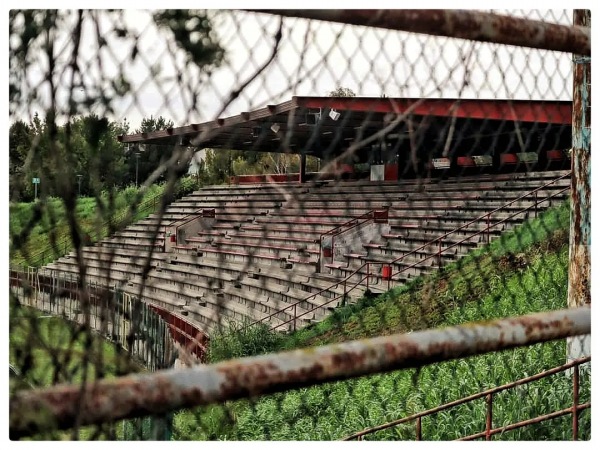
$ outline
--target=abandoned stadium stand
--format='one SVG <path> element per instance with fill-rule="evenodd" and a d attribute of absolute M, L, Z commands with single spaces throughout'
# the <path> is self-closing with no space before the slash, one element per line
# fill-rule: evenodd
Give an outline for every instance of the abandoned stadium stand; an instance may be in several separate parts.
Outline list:
<path fill-rule="evenodd" d="M 357 280 L 366 273 L 364 263 L 369 263 L 370 291 L 379 292 L 408 279 L 430 272 L 487 242 L 488 234 L 468 235 L 485 229 L 489 221 L 484 215 L 510 202 L 514 203 L 493 213 L 492 222 L 508 219 L 505 223 L 490 230 L 491 239 L 537 213 L 564 200 L 569 193 L 555 194 L 569 185 L 570 178 L 566 177 L 524 198 L 518 198 L 568 172 L 541 172 L 451 179 L 406 180 L 399 182 L 326 182 L 304 185 L 293 183 L 245 186 L 214 186 L 204 188 L 169 205 L 162 217 L 152 215 L 83 250 L 87 280 L 105 284 L 193 320 L 209 334 L 229 322 L 257 321 L 269 316 L 270 325 L 277 326 L 304 313 L 301 323 L 307 324 L 324 318 L 341 300 L 319 307 L 346 291 L 342 279 Z M 383 231 L 369 236 L 367 241 L 353 242 L 351 251 L 323 256 L 322 239 L 333 229 L 372 210 L 385 210 L 387 218 Z M 202 216 L 203 211 L 211 211 L 210 226 L 184 236 L 181 242 L 172 242 L 173 236 L 167 236 L 168 229 Z M 79 271 L 75 252 L 44 267 L 43 273 L 57 277 L 78 277 Z M 449 235 L 440 244 L 431 242 L 465 223 L 464 228 Z M 350 295 L 350 301 L 361 296 L 366 288 L 362 286 Z M 393 273 L 404 270 L 390 280 L 390 272 L 384 273 L 387 265 Z M 539 207 L 518 213 L 536 202 Z M 438 253 L 453 245 L 452 249 Z"/>

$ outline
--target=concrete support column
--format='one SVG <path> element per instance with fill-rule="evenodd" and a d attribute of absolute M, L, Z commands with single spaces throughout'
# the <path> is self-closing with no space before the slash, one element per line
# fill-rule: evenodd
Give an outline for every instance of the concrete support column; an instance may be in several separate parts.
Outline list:
<path fill-rule="evenodd" d="M 299 180 L 299 183 L 305 183 L 306 181 L 306 154 L 302 153 L 300 155 Z"/>

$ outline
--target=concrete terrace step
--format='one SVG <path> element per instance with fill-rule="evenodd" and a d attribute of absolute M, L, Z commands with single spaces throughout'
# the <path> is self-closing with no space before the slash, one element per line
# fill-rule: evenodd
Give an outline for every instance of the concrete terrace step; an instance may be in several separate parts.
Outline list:
<path fill-rule="evenodd" d="M 485 230 L 488 227 L 486 221 L 478 220 L 471 223 L 468 221 L 460 221 L 453 223 L 446 221 L 442 218 L 429 219 L 420 224 L 397 222 L 390 222 L 391 231 L 390 235 L 402 236 L 408 233 L 409 237 L 411 233 L 420 231 L 424 233 L 431 233 L 433 240 L 443 234 L 450 232 L 456 236 L 463 236 L 470 235 L 476 232 Z M 500 233 L 508 228 L 509 223 L 503 223 L 490 228 L 490 233 Z"/>
<path fill-rule="evenodd" d="M 274 224 L 305 225 L 313 225 L 333 228 L 346 222 L 353 217 L 337 217 L 333 216 L 321 217 L 297 216 L 274 216 L 270 217 L 257 217 L 255 222 L 259 224 L 264 223 Z M 289 217 L 295 217 L 292 219 Z"/>
<path fill-rule="evenodd" d="M 403 249 L 394 249 L 390 248 L 388 251 L 383 249 L 377 250 L 373 249 L 365 256 L 359 259 L 361 265 L 365 262 L 374 263 L 391 264 L 397 267 L 411 267 L 416 265 L 421 266 L 437 266 L 440 262 L 443 264 L 455 260 L 467 252 L 459 254 L 454 247 L 444 252 L 444 248 L 438 258 L 437 251 L 423 252 L 419 251 L 414 253 Z"/>
<path fill-rule="evenodd" d="M 87 282 L 98 283 L 105 286 L 110 286 L 119 285 L 127 281 L 131 276 L 131 272 L 115 271 L 106 272 L 108 271 L 94 267 L 89 267 L 86 272 L 86 278 Z M 65 279 L 69 279 L 74 281 L 79 279 L 80 272 L 78 267 L 74 265 L 70 265 L 58 262 L 54 262 L 40 269 L 40 275 L 50 276 Z"/>
<path fill-rule="evenodd" d="M 328 231 L 335 226 L 339 225 L 340 223 L 334 223 L 332 227 L 332 222 L 314 223 L 309 223 L 299 224 L 294 221 L 289 221 L 287 222 L 280 222 L 272 223 L 268 222 L 253 224 L 244 224 L 238 229 L 241 231 L 272 233 L 280 235 L 282 234 L 287 235 L 294 233 L 310 236 L 318 241 L 321 234 Z"/>
<path fill-rule="evenodd" d="M 366 263 L 383 264 L 392 265 L 399 268 L 406 268 L 415 266 L 433 266 L 438 264 L 437 251 L 433 252 L 421 251 L 416 252 L 399 250 L 395 251 L 382 249 L 378 251 L 372 248 L 370 252 L 364 253 L 353 253 L 344 255 L 348 262 L 347 268 L 357 268 Z M 442 261 L 448 261 L 455 260 L 457 256 L 456 252 L 452 253 L 452 249 L 440 254 Z"/>
<path fill-rule="evenodd" d="M 448 234 L 441 230 L 422 227 L 423 228 L 411 228 L 393 227 L 390 233 L 384 233 L 380 236 L 384 241 L 379 243 L 385 245 L 389 245 L 393 241 L 397 240 L 412 245 L 432 243 L 441 240 L 442 244 L 448 244 L 459 243 L 467 245 L 475 245 L 483 240 L 482 234 L 475 234 L 477 230 L 471 230 L 467 228 L 459 231 Z"/>
<path fill-rule="evenodd" d="M 224 242 L 233 241 L 250 245 L 258 245 L 266 243 L 270 245 L 280 246 L 286 244 L 293 244 L 298 246 L 298 248 L 307 248 L 312 247 L 319 242 L 319 238 L 312 238 L 293 236 L 281 236 L 274 234 L 257 234 L 233 231 L 228 233 L 220 232 L 216 235 L 213 231 L 205 232 L 200 231 L 199 238 L 194 238 L 195 241 L 202 243 L 214 243 L 218 244 Z M 188 238 L 188 242 L 192 242 L 192 238 Z"/>
<path fill-rule="evenodd" d="M 121 272 L 125 274 L 130 274 L 136 272 L 141 272 L 143 267 L 140 265 L 137 266 L 132 264 L 131 260 L 116 259 L 110 262 L 106 261 L 88 258 L 84 258 L 85 267 L 88 272 L 93 269 L 97 270 L 100 273 L 104 273 L 108 275 Z M 63 267 L 76 267 L 79 271 L 79 264 L 75 258 L 62 258 L 50 264 L 60 265 Z"/>
<path fill-rule="evenodd" d="M 218 238 L 209 239 L 198 237 L 199 238 L 191 237 L 186 239 L 189 246 L 205 247 L 209 245 L 216 248 L 233 250 L 244 249 L 250 253 L 253 249 L 258 250 L 266 251 L 271 254 L 292 257 L 298 253 L 306 253 L 308 257 L 310 254 L 319 255 L 319 249 L 314 247 L 313 242 L 308 243 L 304 240 L 300 241 L 291 239 L 285 240 L 279 239 L 287 244 L 291 243 L 295 245 L 288 245 L 276 244 L 271 239 L 260 236 L 254 239 L 247 240 L 240 236 L 236 236 L 229 239 Z"/>
<path fill-rule="evenodd" d="M 260 273 L 274 270 L 279 271 L 279 266 L 271 264 L 270 260 L 265 264 L 261 264 L 261 261 L 256 261 L 251 266 L 245 261 L 237 262 L 224 260 L 220 258 L 204 258 L 193 255 L 179 254 L 169 254 L 170 257 L 162 264 L 174 264 L 185 267 L 192 271 L 196 270 L 197 267 L 203 267 L 210 268 L 217 271 L 225 271 L 233 274 Z M 285 270 L 281 271 L 282 276 L 287 278 L 291 273 L 306 276 L 308 276 L 315 271 L 312 266 L 296 266 L 293 271 Z"/>
<path fill-rule="evenodd" d="M 230 320 L 239 322 L 247 317 L 251 317 L 256 314 L 256 310 L 236 301 L 224 301 L 220 299 L 211 299 L 210 295 L 202 297 L 199 301 L 196 297 L 188 297 L 184 291 L 166 284 L 156 283 L 145 288 L 142 294 L 142 298 L 146 301 L 152 303 L 157 303 L 169 310 L 177 312 L 187 316 L 192 312 L 192 319 L 198 322 L 202 325 L 208 325 L 213 332 L 217 326 L 225 324 Z M 136 287 L 132 285 L 128 285 L 127 290 L 133 295 L 137 295 Z"/>
<path fill-rule="evenodd" d="M 474 237 L 465 236 L 463 237 L 451 235 L 438 241 L 426 236 L 420 237 L 401 236 L 388 234 L 381 237 L 386 241 L 377 243 L 365 244 L 365 248 L 370 249 L 386 249 L 392 252 L 401 251 L 411 251 L 423 247 L 427 249 L 431 252 L 439 248 L 441 243 L 441 249 L 447 251 L 451 251 L 455 253 L 466 253 L 475 248 L 480 244 L 485 242 L 486 236 L 482 235 L 472 236 Z"/>
<path fill-rule="evenodd" d="M 172 214 L 185 214 L 186 218 L 201 217 L 204 209 L 214 210 L 216 215 L 263 215 L 276 212 L 281 208 L 273 205 L 262 206 L 254 205 L 244 205 L 235 204 L 218 207 L 212 206 L 202 207 L 199 212 L 197 207 L 192 208 L 178 209 L 177 213 Z"/>
<path fill-rule="evenodd" d="M 268 265 L 258 266 L 254 265 L 250 268 L 244 264 L 222 264 L 218 261 L 209 259 L 189 257 L 185 256 L 185 261 L 175 259 L 173 264 L 165 262 L 157 269 L 167 273 L 181 273 L 191 279 L 199 277 L 212 277 L 223 281 L 223 286 L 237 282 L 244 283 L 246 279 L 252 278 L 260 281 L 269 280 L 282 286 L 302 290 L 305 297 L 330 285 L 321 283 L 313 284 L 312 277 L 314 273 L 300 271 L 296 269 L 292 271 L 288 270 L 283 271 L 276 266 Z M 335 287 L 322 295 L 330 297 L 333 292 L 341 293 L 340 287 Z M 314 272 L 312 265 L 310 270 Z"/>
<path fill-rule="evenodd" d="M 339 219 L 344 218 L 348 220 L 355 218 L 369 211 L 369 209 L 359 207 L 355 208 L 353 207 L 349 209 L 345 207 L 337 208 L 329 208 L 307 209 L 300 205 L 296 208 L 285 208 L 272 215 L 278 218 L 290 216 L 298 217 L 321 218 L 326 218 L 324 219 L 332 218 Z"/>
<path fill-rule="evenodd" d="M 316 267 L 316 262 L 313 257 L 294 256 L 290 255 L 286 257 L 267 253 L 246 252 L 213 248 L 204 246 L 198 248 L 198 255 L 207 258 L 216 259 L 220 261 L 243 263 L 249 263 L 261 261 L 265 264 L 268 262 L 274 265 L 278 265 L 283 269 L 291 269 L 295 265 L 303 265 L 311 267 Z"/>

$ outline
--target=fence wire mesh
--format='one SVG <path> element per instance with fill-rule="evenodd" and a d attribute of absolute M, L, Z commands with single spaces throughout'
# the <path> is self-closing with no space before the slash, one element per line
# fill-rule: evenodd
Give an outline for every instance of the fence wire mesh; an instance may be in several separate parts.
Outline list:
<path fill-rule="evenodd" d="M 590 11 L 440 11 L 40 10 L 10 10 L 9 62 L 10 376 L 10 433 L 12 439 L 56 440 L 455 440 L 563 440 L 591 438 L 589 231 Z"/>

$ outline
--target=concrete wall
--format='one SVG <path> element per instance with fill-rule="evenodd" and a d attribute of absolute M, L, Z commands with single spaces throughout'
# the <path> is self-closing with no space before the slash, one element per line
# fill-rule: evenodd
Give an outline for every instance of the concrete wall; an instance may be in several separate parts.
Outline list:
<path fill-rule="evenodd" d="M 167 253 L 172 252 L 175 245 L 186 245 L 186 239 L 189 237 L 198 237 L 198 232 L 212 229 L 216 220 L 214 216 L 209 213 L 204 216 L 201 210 L 196 217 L 190 220 L 189 218 L 183 219 L 171 226 L 165 228 L 165 252 Z M 173 241 L 172 236 L 176 236 Z"/>
<path fill-rule="evenodd" d="M 387 223 L 378 223 L 369 222 L 352 229 L 333 237 L 333 260 L 337 262 L 345 262 L 344 254 L 353 253 L 365 253 L 363 245 L 368 243 L 381 241 L 381 234 L 390 232 L 390 225 Z"/>

